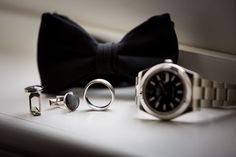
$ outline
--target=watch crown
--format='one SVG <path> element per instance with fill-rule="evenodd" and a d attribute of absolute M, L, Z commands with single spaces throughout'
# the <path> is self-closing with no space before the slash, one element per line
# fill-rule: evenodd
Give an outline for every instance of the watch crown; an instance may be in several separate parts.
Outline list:
<path fill-rule="evenodd" d="M 164 62 L 167 63 L 172 63 L 174 62 L 170 59 L 165 59 Z"/>

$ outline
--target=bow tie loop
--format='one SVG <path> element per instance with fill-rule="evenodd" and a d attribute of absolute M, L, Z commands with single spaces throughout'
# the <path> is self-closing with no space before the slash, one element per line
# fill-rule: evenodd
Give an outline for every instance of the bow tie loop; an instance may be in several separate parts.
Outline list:
<path fill-rule="evenodd" d="M 112 43 L 99 43 L 97 44 L 96 61 L 96 72 L 98 75 L 103 74 L 101 75 L 106 75 L 115 73 L 113 64 L 115 60 L 116 54 L 117 56 L 117 44 L 110 42 Z"/>

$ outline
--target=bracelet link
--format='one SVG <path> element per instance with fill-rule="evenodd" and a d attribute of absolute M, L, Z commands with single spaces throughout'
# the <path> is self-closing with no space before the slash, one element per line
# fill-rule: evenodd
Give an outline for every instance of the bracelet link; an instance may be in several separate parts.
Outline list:
<path fill-rule="evenodd" d="M 212 81 L 204 79 L 201 79 L 201 83 L 199 88 L 203 88 L 202 89 L 203 94 L 201 98 L 200 105 L 203 107 L 207 107 L 224 108 L 236 108 L 236 85 L 232 84 L 223 83 L 223 82 Z"/>

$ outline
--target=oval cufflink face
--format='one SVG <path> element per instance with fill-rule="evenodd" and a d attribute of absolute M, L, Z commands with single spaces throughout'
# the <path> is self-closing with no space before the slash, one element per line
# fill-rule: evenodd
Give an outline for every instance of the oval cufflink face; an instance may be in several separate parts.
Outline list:
<path fill-rule="evenodd" d="M 74 96 L 73 92 L 68 92 L 65 97 L 65 103 L 67 107 L 70 111 L 74 111 L 78 108 L 79 104 L 79 99 L 77 99 L 75 95 Z"/>

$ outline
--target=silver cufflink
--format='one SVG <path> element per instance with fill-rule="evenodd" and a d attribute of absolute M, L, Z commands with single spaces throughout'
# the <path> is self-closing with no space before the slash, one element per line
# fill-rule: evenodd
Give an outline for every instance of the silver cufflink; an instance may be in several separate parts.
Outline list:
<path fill-rule="evenodd" d="M 43 89 L 43 87 L 39 85 L 32 85 L 34 86 L 30 86 L 25 88 L 25 92 L 30 93 L 29 98 L 30 113 L 34 116 L 40 116 L 41 114 L 41 108 L 40 93 Z M 34 98 L 38 99 L 37 100 L 37 102 L 33 101 Z"/>
<path fill-rule="evenodd" d="M 69 92 L 67 93 L 63 96 L 56 96 L 56 98 L 54 99 L 49 99 L 49 102 L 50 106 L 54 106 L 52 105 L 59 106 L 66 106 L 69 111 L 74 111 L 78 108 L 79 104 L 79 99 L 77 99 L 73 92 Z"/>

